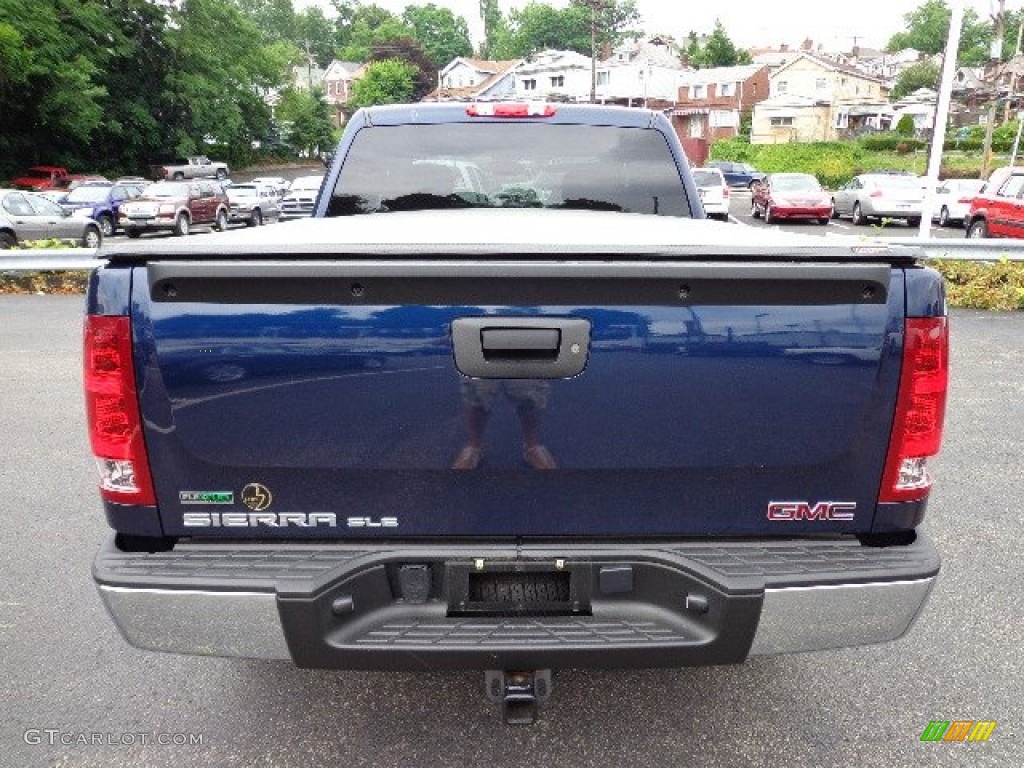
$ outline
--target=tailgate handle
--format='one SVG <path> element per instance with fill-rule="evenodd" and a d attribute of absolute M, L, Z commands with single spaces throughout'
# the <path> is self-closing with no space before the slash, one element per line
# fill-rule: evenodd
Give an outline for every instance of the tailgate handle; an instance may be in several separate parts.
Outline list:
<path fill-rule="evenodd" d="M 537 317 L 471 317 L 455 319 L 452 324 L 452 339 L 455 365 L 463 375 L 476 378 L 567 378 L 578 375 L 585 368 L 589 352 L 590 324 L 588 320 L 579 318 Z"/>
<path fill-rule="evenodd" d="M 481 346 L 486 359 L 508 358 L 531 359 L 555 359 L 558 355 L 561 334 L 558 328 L 486 328 L 481 330 Z"/>

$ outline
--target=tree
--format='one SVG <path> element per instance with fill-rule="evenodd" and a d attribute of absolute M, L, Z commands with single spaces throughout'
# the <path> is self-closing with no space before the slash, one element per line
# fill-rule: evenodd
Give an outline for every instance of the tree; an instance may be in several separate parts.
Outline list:
<path fill-rule="evenodd" d="M 886 50 L 892 52 L 910 48 L 930 54 L 944 53 L 951 16 L 951 11 L 944 0 L 927 0 L 921 6 L 904 15 L 906 30 L 894 35 L 886 45 Z M 958 52 L 958 64 L 971 66 L 979 65 L 987 61 L 993 33 L 990 25 L 980 21 L 974 9 L 966 9 Z"/>
<path fill-rule="evenodd" d="M 269 111 L 259 94 L 263 89 L 280 84 L 282 73 L 273 71 L 262 42 L 261 33 L 252 22 L 243 17 L 237 6 L 218 0 L 184 0 L 179 8 L 172 11 L 166 39 L 170 54 L 169 70 L 165 83 L 169 104 L 164 117 L 174 128 L 164 152 L 184 155 L 207 152 L 211 145 L 235 166 L 248 159 L 252 140 L 265 135 L 269 121 Z"/>
<path fill-rule="evenodd" d="M 506 32 L 496 43 L 495 57 L 506 59 L 523 57 L 539 51 L 551 48 L 572 50 L 589 56 L 590 43 L 589 11 L 579 6 L 570 6 L 564 9 L 557 9 L 549 5 L 537 2 L 531 2 L 520 9 L 513 9 L 510 13 Z"/>
<path fill-rule="evenodd" d="M 702 46 L 695 33 L 691 32 L 688 38 L 688 45 L 685 52 L 690 64 L 698 69 L 733 66 L 751 63 L 751 58 L 748 52 L 737 48 L 730 39 L 720 21 L 716 20 L 715 29 Z"/>
<path fill-rule="evenodd" d="M 335 55 L 335 37 L 333 27 L 319 7 L 308 7 L 294 17 L 294 30 L 292 39 L 298 48 L 304 52 L 304 57 L 320 68 L 326 68 Z"/>
<path fill-rule="evenodd" d="M 403 61 L 414 68 L 413 87 L 409 100 L 420 100 L 437 85 L 437 70 L 431 60 L 427 57 L 418 41 L 410 37 L 400 37 L 376 42 L 372 45 L 369 59 L 373 62 L 393 60 Z"/>
<path fill-rule="evenodd" d="M 458 56 L 470 56 L 473 51 L 466 20 L 446 8 L 440 8 L 432 3 L 420 6 L 408 5 L 403 13 L 402 20 L 412 31 L 432 65 L 432 70 L 440 69 Z"/>
<path fill-rule="evenodd" d="M 277 116 L 281 123 L 288 126 L 286 141 L 295 151 L 310 157 L 316 156 L 336 143 L 336 132 L 331 121 L 331 110 L 322 91 L 318 89 L 311 91 L 289 88 L 283 91 L 277 106 Z"/>
<path fill-rule="evenodd" d="M 607 47 L 614 47 L 628 37 L 643 37 L 642 33 L 631 28 L 641 20 L 634 0 L 569 0 L 574 5 L 581 6 L 586 9 L 589 25 L 591 17 L 596 23 L 596 44 L 599 51 Z"/>
<path fill-rule="evenodd" d="M 348 103 L 351 108 L 356 108 L 381 104 L 409 102 L 412 97 L 417 70 L 414 66 L 404 61 L 394 59 L 372 63 L 368 66 L 364 75 L 353 83 L 352 95 Z"/>
<path fill-rule="evenodd" d="M 147 0 L 108 0 L 108 19 L 114 44 L 108 49 L 110 54 L 103 82 L 107 92 L 103 105 L 103 117 L 100 125 L 90 140 L 88 161 L 81 167 L 124 173 L 138 173 L 144 171 L 150 162 L 163 158 L 175 127 L 174 110 L 169 107 L 166 85 L 173 58 L 166 41 L 168 21 L 167 9 Z"/>
<path fill-rule="evenodd" d="M 891 99 L 898 100 L 921 88 L 937 89 L 941 73 L 939 67 L 929 62 L 923 62 L 910 66 L 899 74 L 891 94 Z"/>
<path fill-rule="evenodd" d="M 616 46 L 628 33 L 628 27 L 639 19 L 634 0 L 574 0 L 566 8 L 557 9 L 543 3 L 531 2 L 521 9 L 511 11 L 505 32 L 499 35 L 492 55 L 498 58 L 517 58 L 549 48 L 572 50 L 589 57 L 592 52 L 592 22 L 594 27 L 598 57 L 605 46 Z"/>
<path fill-rule="evenodd" d="M 292 0 L 234 0 L 245 17 L 252 21 L 260 32 L 265 43 L 271 43 L 282 40 L 295 40 L 295 25 L 296 15 L 293 7 Z"/>
<path fill-rule="evenodd" d="M 912 116 L 908 114 L 904 114 L 899 120 L 896 125 L 895 128 L 896 133 L 903 136 L 913 136 L 915 129 L 915 125 Z"/>
<path fill-rule="evenodd" d="M 0 153 L 6 162 L 15 157 L 18 163 L 45 160 L 67 162 L 82 150 L 102 124 L 107 90 L 102 83 L 109 55 L 107 46 L 98 46 L 95 41 L 104 40 L 107 32 L 103 9 L 97 2 L 83 3 L 72 0 L 54 0 L 44 3 L 33 0 L 4 0 L 4 17 L 0 25 L 0 64 Z"/>
<path fill-rule="evenodd" d="M 380 41 L 413 36 L 413 30 L 398 17 L 385 9 L 375 5 L 341 4 L 345 11 L 344 19 L 339 15 L 336 33 L 338 57 L 345 60 L 363 62 L 369 60 L 373 43 Z"/>
<path fill-rule="evenodd" d="M 498 0 L 479 0 L 480 14 L 484 29 L 484 39 L 480 53 L 483 58 L 487 59 L 493 57 L 499 44 L 499 40 L 507 35 L 507 23 L 500 9 Z"/>

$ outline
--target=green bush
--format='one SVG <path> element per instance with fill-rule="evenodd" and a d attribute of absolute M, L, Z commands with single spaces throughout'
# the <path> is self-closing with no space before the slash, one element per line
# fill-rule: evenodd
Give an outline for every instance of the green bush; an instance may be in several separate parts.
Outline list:
<path fill-rule="evenodd" d="M 76 241 L 64 240 L 57 238 L 46 238 L 48 239 L 30 240 L 22 241 L 14 248 L 19 249 L 54 249 L 75 248 L 80 246 Z"/>
<path fill-rule="evenodd" d="M 906 151 L 925 149 L 929 145 L 923 140 L 897 133 L 866 134 L 856 141 L 866 151 L 897 151 L 902 144 L 910 148 Z"/>
<path fill-rule="evenodd" d="M 908 137 L 913 135 L 915 128 L 913 118 L 908 114 L 904 114 L 896 124 L 895 129 L 896 133 Z"/>
<path fill-rule="evenodd" d="M 852 171 L 863 153 L 856 144 L 848 142 L 825 142 L 752 145 L 734 140 L 719 140 L 711 146 L 711 159 L 747 162 L 766 173 L 781 172 L 799 172 L 814 174 L 825 187 L 832 187 L 840 185 L 855 175 Z"/>
<path fill-rule="evenodd" d="M 997 262 L 934 261 L 928 263 L 942 274 L 946 281 L 948 301 L 952 306 L 993 310 L 1024 310 L 1024 262 L 1011 262 L 1004 258 Z"/>
<path fill-rule="evenodd" d="M 944 142 L 944 150 L 948 151 L 957 150 L 979 152 L 983 147 L 983 138 L 973 138 L 973 137 L 962 139 L 950 138 L 948 135 Z"/>
<path fill-rule="evenodd" d="M 72 295 L 84 294 L 89 281 L 90 273 L 79 271 L 53 272 L 0 272 L 0 295 L 13 294 L 39 294 Z"/>

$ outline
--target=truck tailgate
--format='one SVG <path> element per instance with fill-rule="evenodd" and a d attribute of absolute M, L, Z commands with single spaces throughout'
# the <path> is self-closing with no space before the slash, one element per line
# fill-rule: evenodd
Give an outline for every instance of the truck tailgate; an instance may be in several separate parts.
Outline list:
<path fill-rule="evenodd" d="M 132 314 L 141 403 L 162 524 L 167 535 L 260 535 L 268 537 L 449 536 L 539 536 L 737 535 L 867 531 L 872 523 L 898 385 L 903 311 L 903 271 L 884 263 L 652 262 L 281 261 L 189 262 L 168 260 L 134 268 Z M 479 464 L 469 472 L 451 468 L 475 428 L 483 438 Z M 536 470 L 523 452 L 535 427 L 554 469 Z M 770 519 L 769 510 L 788 503 L 805 505 L 803 519 Z M 579 370 L 557 368 L 554 356 L 578 365 Z"/>

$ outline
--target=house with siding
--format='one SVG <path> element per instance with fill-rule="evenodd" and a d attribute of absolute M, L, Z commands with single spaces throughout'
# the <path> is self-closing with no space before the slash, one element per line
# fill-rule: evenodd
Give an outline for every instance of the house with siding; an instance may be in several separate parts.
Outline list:
<path fill-rule="evenodd" d="M 713 140 L 736 137 L 744 119 L 751 114 L 756 104 L 769 96 L 769 67 L 762 65 L 743 65 L 682 72 L 675 104 L 669 113 L 674 129 L 682 141 L 691 161 L 700 164 L 706 159 L 709 147 Z"/>
<path fill-rule="evenodd" d="M 596 100 L 601 103 L 609 103 L 627 106 L 645 106 L 656 107 L 669 106 L 675 102 L 683 76 L 687 69 L 681 60 L 679 48 L 670 40 L 658 37 L 647 40 L 631 40 L 612 50 L 610 55 L 598 63 L 596 70 Z"/>
<path fill-rule="evenodd" d="M 512 73 L 523 60 L 492 61 L 458 56 L 442 69 L 438 77 L 438 87 L 424 98 L 425 101 L 501 98 L 511 97 L 515 92 L 515 85 Z"/>
<path fill-rule="evenodd" d="M 559 101 L 586 102 L 590 100 L 592 67 L 591 58 L 575 52 L 550 49 L 530 55 L 514 69 L 515 97 L 520 98 Z"/>
<path fill-rule="evenodd" d="M 347 118 L 346 105 L 352 94 L 352 84 L 366 72 L 366 65 L 361 63 L 332 60 L 324 72 L 322 81 L 326 99 L 328 103 L 332 108 L 334 121 L 336 126 L 341 126 Z"/>
<path fill-rule="evenodd" d="M 885 80 L 867 74 L 855 68 L 812 53 L 803 53 L 769 75 L 769 97 L 754 106 L 750 143 L 781 143 L 793 141 L 828 141 L 863 131 L 889 129 L 893 111 L 888 102 L 889 87 Z"/>

